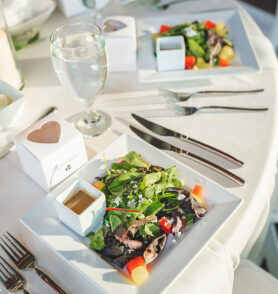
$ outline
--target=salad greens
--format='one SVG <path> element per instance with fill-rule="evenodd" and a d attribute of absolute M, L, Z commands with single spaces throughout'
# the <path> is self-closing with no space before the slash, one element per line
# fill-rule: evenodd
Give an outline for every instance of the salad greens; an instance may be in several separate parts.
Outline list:
<path fill-rule="evenodd" d="M 104 258 L 122 269 L 131 259 L 139 256 L 143 257 L 146 264 L 152 262 L 160 254 L 163 249 L 167 239 L 170 234 L 176 237 L 180 236 L 182 229 L 195 222 L 206 213 L 207 209 L 202 202 L 198 202 L 196 197 L 189 191 L 183 188 L 183 183 L 178 177 L 175 166 L 166 169 L 162 167 L 152 165 L 144 161 L 138 153 L 134 152 L 130 152 L 115 163 L 112 163 L 110 171 L 107 167 L 107 175 L 98 179 L 103 185 L 98 185 L 106 197 L 107 212 L 104 217 L 102 227 L 96 232 L 89 233 L 87 237 L 91 240 L 90 247 L 98 251 Z"/>
<path fill-rule="evenodd" d="M 228 66 L 233 59 L 235 55 L 232 42 L 227 38 L 228 30 L 223 22 L 215 23 L 209 20 L 203 22 L 193 21 L 195 22 L 185 22 L 185 23 L 172 26 L 165 25 L 161 25 L 159 32 L 151 35 L 155 45 L 156 39 L 160 37 L 183 36 L 186 48 L 185 67 L 187 69 L 199 69 L 212 67 L 216 65 L 223 66 Z"/>

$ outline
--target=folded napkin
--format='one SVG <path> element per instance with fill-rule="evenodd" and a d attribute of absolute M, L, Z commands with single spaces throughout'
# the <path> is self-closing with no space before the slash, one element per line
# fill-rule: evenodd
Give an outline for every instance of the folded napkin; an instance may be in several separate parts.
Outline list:
<path fill-rule="evenodd" d="M 187 293 L 194 294 L 231 294 L 233 285 L 234 273 L 234 267 L 238 262 L 233 259 L 230 253 L 222 244 L 215 240 L 213 240 L 202 252 L 167 292 L 168 293 L 183 294 Z"/>
<path fill-rule="evenodd" d="M 31 18 L 50 7 L 53 1 L 54 0 L 46 0 L 42 1 L 38 0 L 2 0 L 7 24 L 10 27 L 17 25 Z"/>

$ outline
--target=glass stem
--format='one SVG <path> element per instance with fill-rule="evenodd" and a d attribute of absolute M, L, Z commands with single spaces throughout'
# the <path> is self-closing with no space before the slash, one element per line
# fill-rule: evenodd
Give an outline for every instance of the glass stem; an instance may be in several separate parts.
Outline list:
<path fill-rule="evenodd" d="M 94 104 L 90 108 L 88 107 L 85 113 L 84 120 L 87 125 L 93 124 L 97 123 L 100 119 L 101 117 L 99 113 L 98 113 Z"/>

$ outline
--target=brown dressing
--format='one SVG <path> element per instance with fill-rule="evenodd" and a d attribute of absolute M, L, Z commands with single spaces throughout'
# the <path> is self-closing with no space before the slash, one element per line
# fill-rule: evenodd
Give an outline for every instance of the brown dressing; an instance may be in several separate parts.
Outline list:
<path fill-rule="evenodd" d="M 90 205 L 96 200 L 96 197 L 89 194 L 86 191 L 80 190 L 73 194 L 66 202 L 65 200 L 64 205 L 68 207 L 70 209 L 75 213 L 79 215 L 80 214 Z"/>

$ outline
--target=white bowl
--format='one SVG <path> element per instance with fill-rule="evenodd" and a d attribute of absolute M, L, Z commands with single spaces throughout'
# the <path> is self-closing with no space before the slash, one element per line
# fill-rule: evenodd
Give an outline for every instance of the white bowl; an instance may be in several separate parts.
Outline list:
<path fill-rule="evenodd" d="M 13 26 L 9 27 L 9 30 L 12 35 L 18 35 L 23 33 L 31 29 L 35 29 L 33 30 L 37 31 L 38 27 L 44 23 L 51 15 L 54 11 L 56 7 L 57 3 L 54 1 L 52 1 L 49 7 L 46 9 L 36 14 L 31 18 L 24 21 L 23 22 Z"/>
<path fill-rule="evenodd" d="M 62 184 L 50 194 L 55 195 L 54 205 L 58 216 L 61 221 L 77 233 L 82 236 L 86 236 L 89 232 L 98 230 L 102 225 L 103 219 L 106 209 L 106 199 L 104 194 L 100 191 L 87 182 L 81 179 L 76 177 L 67 181 Z M 73 194 L 81 189 L 96 197 L 96 200 L 83 211 L 79 215 L 75 213 L 70 209 L 63 204 L 68 200 Z"/>
<path fill-rule="evenodd" d="M 22 93 L 15 88 L 5 82 L 1 80 L 0 81 L 0 94 L 13 98 L 14 101 L 10 104 L 1 109 L 0 110 L 0 131 L 1 131 L 6 128 L 10 125 L 18 120 L 21 116 L 23 112 L 24 106 L 24 97 Z"/>

